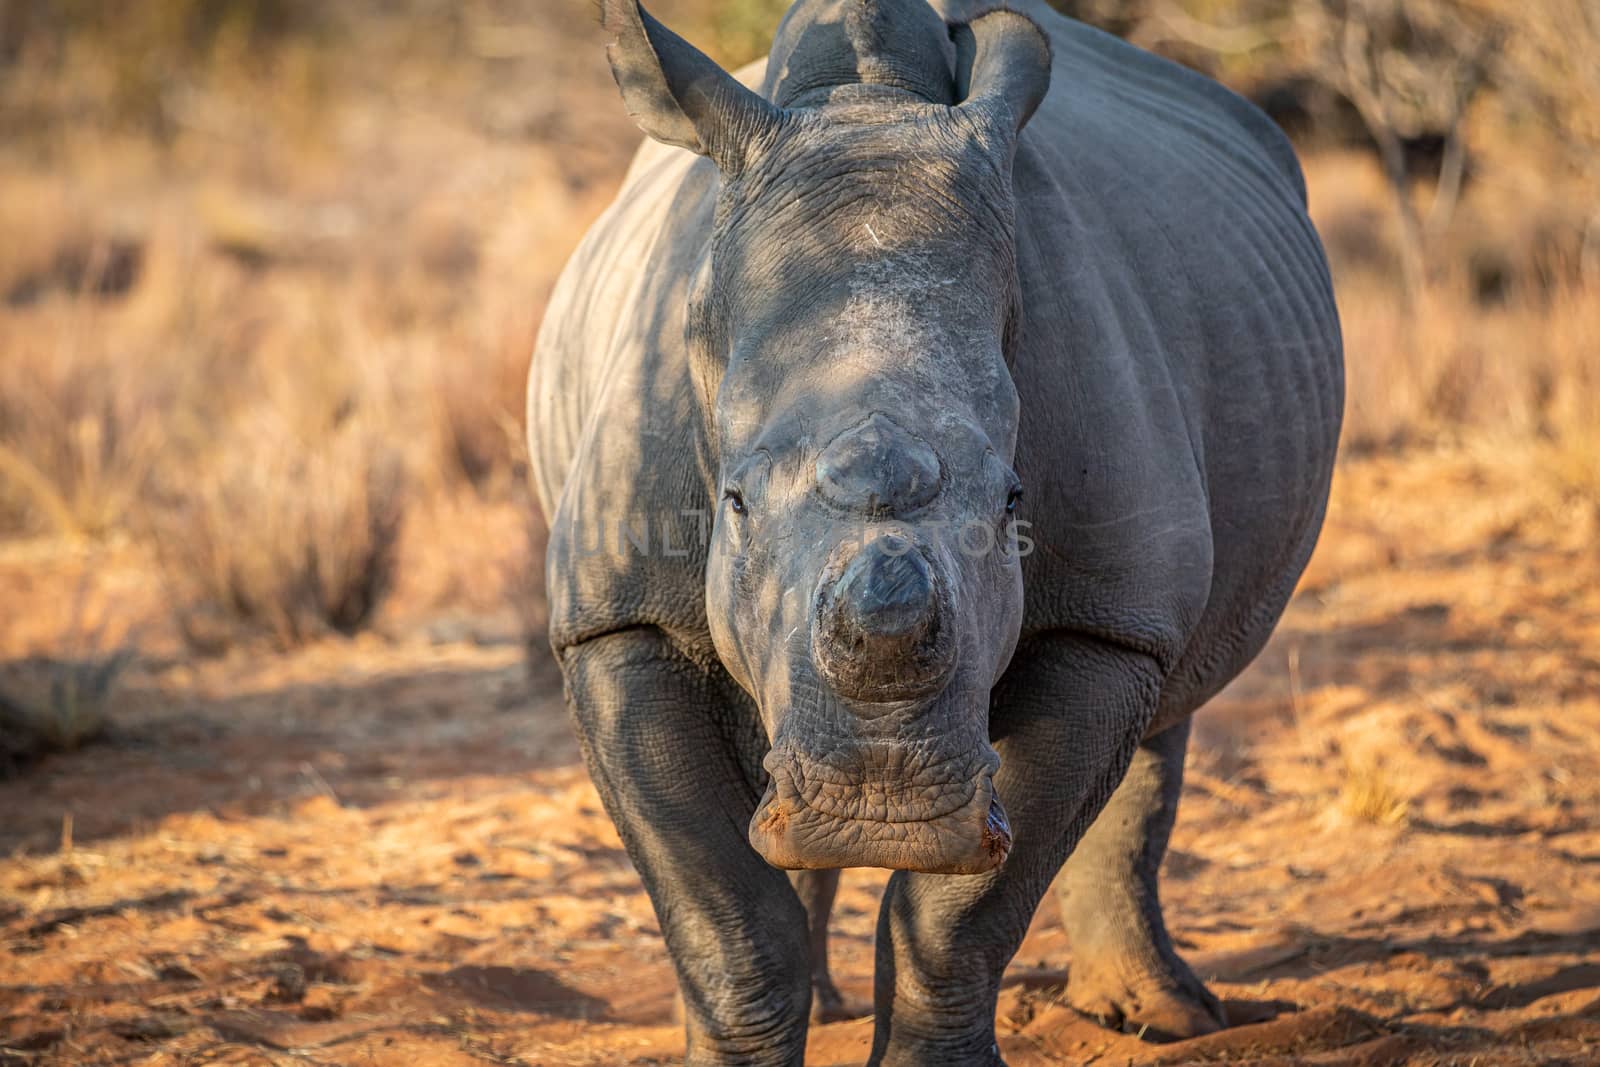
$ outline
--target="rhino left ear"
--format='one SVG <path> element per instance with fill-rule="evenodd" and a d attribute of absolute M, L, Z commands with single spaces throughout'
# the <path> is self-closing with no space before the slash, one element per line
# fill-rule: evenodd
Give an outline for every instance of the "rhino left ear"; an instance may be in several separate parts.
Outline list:
<path fill-rule="evenodd" d="M 755 137 L 778 122 L 782 112 L 743 85 L 697 49 L 660 24 L 635 0 L 601 0 L 602 26 L 616 37 L 606 52 L 627 109 L 642 130 L 654 139 L 711 157 L 724 172 L 737 173 L 745 163 L 747 147 Z"/>
<path fill-rule="evenodd" d="M 956 86 L 960 109 L 978 113 L 1013 134 L 1019 133 L 1047 94 L 1051 79 L 1052 49 L 1047 33 L 1027 15 L 999 7 L 982 14 L 963 25 L 951 27 L 957 51 Z"/>

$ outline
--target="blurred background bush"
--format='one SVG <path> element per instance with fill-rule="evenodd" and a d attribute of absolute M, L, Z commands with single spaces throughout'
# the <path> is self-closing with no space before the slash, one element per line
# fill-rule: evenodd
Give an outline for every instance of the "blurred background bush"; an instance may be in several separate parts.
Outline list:
<path fill-rule="evenodd" d="M 521 384 L 545 297 L 574 243 L 611 194 L 638 136 L 615 97 L 587 0 L 0 0 L 0 540 L 17 551 L 64 545 L 153 575 L 141 639 L 210 653 L 265 642 L 280 646 L 440 612 L 510 611 L 539 642 L 539 533 L 523 481 Z M 1600 490 L 1600 2 L 1569 0 L 1056 0 L 1064 11 L 1217 77 L 1261 104 L 1298 143 L 1341 296 L 1350 366 L 1347 454 L 1474 440 L 1519 450 L 1578 494 Z M 785 5 L 778 0 L 660 0 L 656 12 L 728 64 L 759 56 Z M 71 623 L 42 621 L 8 635 L 23 644 Z"/>

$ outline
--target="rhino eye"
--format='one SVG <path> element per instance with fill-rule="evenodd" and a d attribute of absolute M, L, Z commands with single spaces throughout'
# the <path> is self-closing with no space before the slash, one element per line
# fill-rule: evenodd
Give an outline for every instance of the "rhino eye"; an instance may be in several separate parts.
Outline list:
<path fill-rule="evenodd" d="M 1015 487 L 1009 492 L 1005 507 L 1007 514 L 1015 514 L 1023 498 L 1023 489 L 1020 487 Z"/>
<path fill-rule="evenodd" d="M 730 507 L 735 514 L 742 515 L 746 514 L 746 506 L 743 498 L 741 494 L 737 489 L 729 488 L 724 491 L 724 499 L 728 501 Z"/>

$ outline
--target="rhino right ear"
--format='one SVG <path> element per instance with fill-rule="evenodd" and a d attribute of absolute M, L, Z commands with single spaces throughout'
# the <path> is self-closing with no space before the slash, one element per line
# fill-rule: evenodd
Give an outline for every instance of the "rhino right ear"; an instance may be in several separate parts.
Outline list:
<path fill-rule="evenodd" d="M 736 174 L 743 168 L 750 143 L 777 124 L 782 113 L 684 40 L 660 24 L 635 0 L 601 0 L 602 25 L 616 37 L 606 53 L 627 109 L 643 131 L 654 139 L 710 157 L 725 173 Z"/>
<path fill-rule="evenodd" d="M 1014 139 L 1043 100 L 1051 85 L 1052 47 L 1048 34 L 1027 15 L 999 6 L 974 17 L 968 24 L 951 27 L 957 53 L 957 94 L 961 109 L 983 116 Z"/>

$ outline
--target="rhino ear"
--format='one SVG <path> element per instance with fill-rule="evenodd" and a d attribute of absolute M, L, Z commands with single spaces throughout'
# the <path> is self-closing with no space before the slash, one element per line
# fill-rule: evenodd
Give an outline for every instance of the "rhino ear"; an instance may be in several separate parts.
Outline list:
<path fill-rule="evenodd" d="M 1045 97 L 1050 85 L 1052 54 L 1049 37 L 1031 18 L 1018 12 L 1000 8 L 983 13 L 965 24 L 951 27 L 957 53 L 956 80 L 958 107 L 980 114 L 991 123 L 1002 125 L 1013 136 L 1021 130 Z"/>
<path fill-rule="evenodd" d="M 711 157 L 724 172 L 735 173 L 742 168 L 751 139 L 777 123 L 780 111 L 741 84 L 713 61 L 659 23 L 635 0 L 601 0 L 602 26 L 616 37 L 606 53 L 627 109 L 643 131 L 654 139 Z"/>

